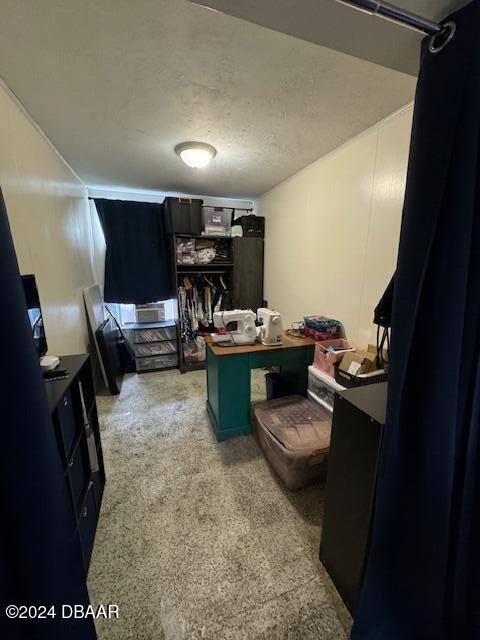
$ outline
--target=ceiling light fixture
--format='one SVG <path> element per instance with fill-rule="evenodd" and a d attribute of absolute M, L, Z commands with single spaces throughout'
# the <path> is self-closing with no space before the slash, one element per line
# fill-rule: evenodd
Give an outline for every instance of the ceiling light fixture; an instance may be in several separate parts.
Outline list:
<path fill-rule="evenodd" d="M 175 151 L 180 157 L 184 163 L 193 168 L 203 168 L 208 165 L 217 152 L 215 148 L 209 144 L 198 142 L 186 142 L 179 144 L 175 147 Z"/>

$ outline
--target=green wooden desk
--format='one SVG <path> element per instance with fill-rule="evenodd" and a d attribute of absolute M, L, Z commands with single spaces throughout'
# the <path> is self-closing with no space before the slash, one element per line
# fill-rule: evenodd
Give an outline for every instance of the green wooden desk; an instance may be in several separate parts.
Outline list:
<path fill-rule="evenodd" d="M 280 366 L 282 374 L 292 394 L 306 395 L 308 373 L 307 368 L 313 361 L 315 342 L 308 338 L 295 338 L 285 335 L 281 347 L 270 347 L 260 344 L 232 347 L 219 347 L 209 339 L 207 343 L 206 361 L 208 398 L 207 409 L 216 433 L 217 440 L 221 441 L 229 437 L 251 433 L 250 413 L 251 369 Z"/>

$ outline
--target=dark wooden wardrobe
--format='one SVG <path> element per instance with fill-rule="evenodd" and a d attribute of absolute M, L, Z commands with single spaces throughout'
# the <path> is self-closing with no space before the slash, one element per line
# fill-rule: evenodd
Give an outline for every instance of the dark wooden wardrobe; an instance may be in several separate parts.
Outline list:
<path fill-rule="evenodd" d="M 255 312 L 263 303 L 263 277 L 264 255 L 264 242 L 263 238 L 247 237 L 233 238 L 233 298 L 234 306 L 239 309 L 251 309 Z"/>

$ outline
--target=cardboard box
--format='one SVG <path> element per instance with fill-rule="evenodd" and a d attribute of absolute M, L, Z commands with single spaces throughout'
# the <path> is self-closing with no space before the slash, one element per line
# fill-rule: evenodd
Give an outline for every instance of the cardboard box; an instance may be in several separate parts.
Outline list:
<path fill-rule="evenodd" d="M 377 353 L 377 349 L 376 345 L 372 344 L 369 344 L 367 350 L 368 352 L 373 353 L 376 355 Z M 383 356 L 384 362 L 388 362 L 388 353 L 386 349 L 384 349 L 383 352 Z"/>
<path fill-rule="evenodd" d="M 368 373 L 377 369 L 376 362 L 376 352 L 374 353 L 362 350 L 358 350 L 354 352 L 349 352 L 344 355 L 339 366 L 340 370 L 341 370 L 352 375 L 359 375 Z"/>

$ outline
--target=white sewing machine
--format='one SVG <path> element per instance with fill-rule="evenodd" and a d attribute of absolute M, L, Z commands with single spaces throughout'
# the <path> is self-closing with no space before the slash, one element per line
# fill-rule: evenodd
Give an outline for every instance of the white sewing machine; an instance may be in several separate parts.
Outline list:
<path fill-rule="evenodd" d="M 282 345 L 282 341 L 283 333 L 281 317 L 277 311 L 266 308 L 259 308 L 257 312 L 257 317 L 260 325 L 257 329 L 258 338 L 262 344 L 269 346 Z"/>
<path fill-rule="evenodd" d="M 216 343 L 226 346 L 235 345 L 246 345 L 255 343 L 257 337 L 255 324 L 256 316 L 252 310 L 233 310 L 227 311 L 213 312 L 213 323 L 216 328 L 226 328 L 228 332 L 222 333 L 212 334 L 212 340 Z M 231 323 L 235 323 L 235 327 L 230 328 Z"/>

